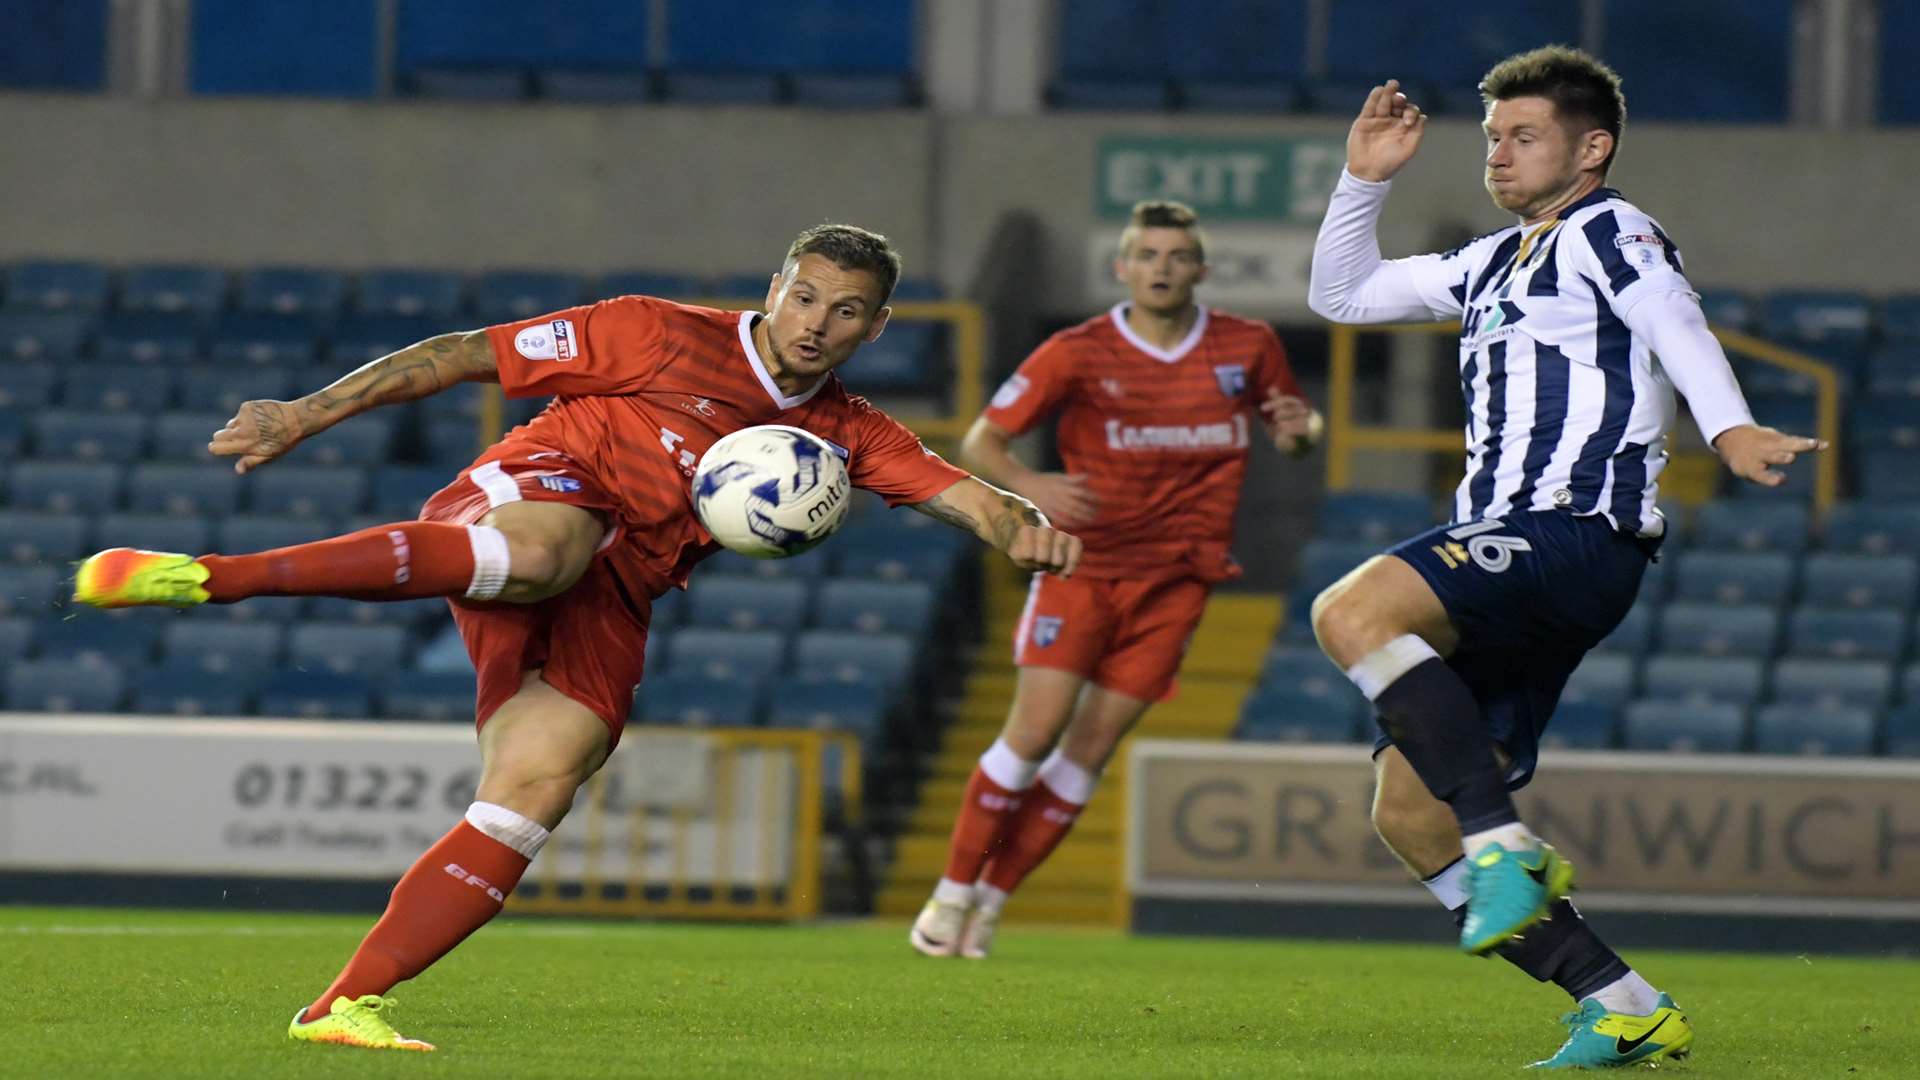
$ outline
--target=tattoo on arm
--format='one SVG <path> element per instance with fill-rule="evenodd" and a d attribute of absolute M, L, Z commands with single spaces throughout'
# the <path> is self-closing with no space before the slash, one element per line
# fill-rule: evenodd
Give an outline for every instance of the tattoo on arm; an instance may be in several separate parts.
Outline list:
<path fill-rule="evenodd" d="M 969 515 L 951 504 L 941 495 L 937 495 L 913 506 L 914 509 L 946 524 L 977 534 L 981 531 L 978 523 Z"/>
<path fill-rule="evenodd" d="M 317 430 L 373 407 L 415 400 L 441 391 L 453 383 L 498 377 L 490 342 L 483 330 L 439 335 L 370 362 L 327 387 L 303 397 L 295 404 L 307 430 Z"/>
<path fill-rule="evenodd" d="M 1003 551 L 1010 547 L 1021 525 L 1044 526 L 1046 521 L 1033 504 L 1020 496 L 982 483 L 989 495 L 984 521 L 955 505 L 942 494 L 914 505 L 915 509 L 945 523 L 970 532 Z"/>

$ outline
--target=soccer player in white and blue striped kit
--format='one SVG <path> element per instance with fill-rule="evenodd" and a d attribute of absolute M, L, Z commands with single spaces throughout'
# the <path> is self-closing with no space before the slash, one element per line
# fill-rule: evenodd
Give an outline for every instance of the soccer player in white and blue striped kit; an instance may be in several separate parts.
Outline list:
<path fill-rule="evenodd" d="M 1756 426 L 1664 229 L 1604 182 L 1619 142 L 1626 110 L 1617 75 L 1589 54 L 1556 45 L 1504 59 L 1484 79 L 1487 191 L 1518 222 L 1446 253 L 1383 261 L 1375 227 L 1394 174 L 1416 153 L 1427 119 L 1392 81 L 1373 90 L 1348 136 L 1348 160 L 1316 242 L 1309 296 L 1314 312 L 1339 323 L 1379 323 L 1460 318 L 1460 377 L 1468 408 L 1466 474 L 1455 495 L 1453 520 L 1367 561 L 1316 598 L 1312 624 L 1323 649 L 1373 702 L 1380 726 L 1374 823 L 1382 838 L 1459 918 L 1465 952 L 1500 955 L 1576 999 L 1569 1041 L 1540 1067 L 1610 1067 L 1685 1055 L 1693 1037 L 1686 1017 L 1606 946 L 1567 900 L 1573 869 L 1520 822 L 1510 793 L 1532 778 L 1539 737 L 1573 668 L 1626 614 L 1667 527 L 1654 503 L 1679 389 L 1708 441 L 1736 476 L 1771 487 L 1785 478 L 1771 469 L 1825 444 Z"/>

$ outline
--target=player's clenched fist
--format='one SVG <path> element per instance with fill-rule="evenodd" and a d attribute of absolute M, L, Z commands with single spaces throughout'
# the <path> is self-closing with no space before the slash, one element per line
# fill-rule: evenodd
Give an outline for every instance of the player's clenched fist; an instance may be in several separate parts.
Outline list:
<path fill-rule="evenodd" d="M 1070 577 L 1078 566 L 1082 553 L 1082 541 L 1077 537 L 1044 525 L 1020 525 L 1005 552 L 1020 570 L 1049 572 L 1064 577 Z"/>
<path fill-rule="evenodd" d="M 300 441 L 303 436 L 297 411 L 290 402 L 258 400 L 243 403 L 233 418 L 213 436 L 208 448 L 211 453 L 220 456 L 236 456 L 235 472 L 243 474 L 284 454 Z"/>
<path fill-rule="evenodd" d="M 1389 180 L 1416 152 L 1424 132 L 1426 117 L 1400 90 L 1397 80 L 1388 80 L 1384 85 L 1374 87 L 1350 129 L 1347 145 L 1347 170 L 1356 178 L 1375 182 Z"/>

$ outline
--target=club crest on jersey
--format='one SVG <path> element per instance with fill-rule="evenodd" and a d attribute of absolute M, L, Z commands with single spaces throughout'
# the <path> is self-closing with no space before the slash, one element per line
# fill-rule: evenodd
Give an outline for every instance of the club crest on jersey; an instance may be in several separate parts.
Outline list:
<path fill-rule="evenodd" d="M 1119 379 L 1108 377 L 1100 380 L 1100 386 L 1108 396 L 1117 399 L 1125 396 L 1124 388 Z"/>
<path fill-rule="evenodd" d="M 582 483 L 578 480 L 570 477 L 559 475 L 544 475 L 538 478 L 541 485 L 549 490 L 559 493 L 567 493 L 579 491 Z"/>
<path fill-rule="evenodd" d="M 1223 365 L 1214 365 L 1213 370 L 1222 394 L 1230 398 L 1237 397 L 1244 393 L 1247 385 L 1245 364 L 1225 364 Z"/>
<path fill-rule="evenodd" d="M 1048 647 L 1057 640 L 1063 626 L 1063 616 L 1035 616 L 1033 624 L 1032 639 L 1037 647 Z"/>
<path fill-rule="evenodd" d="M 555 319 L 522 328 L 515 336 L 515 348 L 523 357 L 533 360 L 547 360 L 570 361 L 576 356 L 576 334 L 571 320 Z"/>

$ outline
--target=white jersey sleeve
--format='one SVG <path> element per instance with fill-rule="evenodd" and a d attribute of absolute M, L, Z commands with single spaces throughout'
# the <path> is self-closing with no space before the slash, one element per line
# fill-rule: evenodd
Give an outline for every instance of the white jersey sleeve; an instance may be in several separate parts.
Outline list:
<path fill-rule="evenodd" d="M 1343 170 L 1317 237 L 1310 275 L 1309 305 L 1315 313 L 1334 322 L 1356 324 L 1455 319 L 1461 315 L 1468 274 L 1483 238 L 1449 252 L 1392 260 L 1383 260 L 1377 237 L 1377 222 L 1392 181 L 1374 182 L 1360 180 Z"/>
<path fill-rule="evenodd" d="M 1634 305 L 1647 296 L 1665 292 L 1679 292 L 1697 295 L 1684 275 L 1682 259 L 1675 245 L 1651 217 L 1615 198 L 1601 204 L 1602 210 L 1579 214 L 1564 238 L 1576 266 L 1601 288 L 1614 311 L 1624 320 Z"/>

